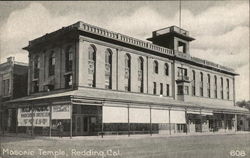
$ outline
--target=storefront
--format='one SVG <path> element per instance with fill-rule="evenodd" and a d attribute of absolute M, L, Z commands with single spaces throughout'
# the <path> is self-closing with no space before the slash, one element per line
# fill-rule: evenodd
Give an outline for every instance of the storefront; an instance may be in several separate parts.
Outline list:
<path fill-rule="evenodd" d="M 14 131 L 18 133 L 24 133 L 30 135 L 55 136 L 61 135 L 70 137 L 74 136 L 101 135 L 101 136 L 113 134 L 118 135 L 124 134 L 128 135 L 133 134 L 167 134 L 184 133 L 207 132 L 219 132 L 236 131 L 237 121 L 237 115 L 243 115 L 249 112 L 232 106 L 233 109 L 222 109 L 208 107 L 204 107 L 194 104 L 181 103 L 179 102 L 166 104 L 164 99 L 161 102 L 160 98 L 156 103 L 138 101 L 134 102 L 120 99 L 119 98 L 113 99 L 111 95 L 106 99 L 95 97 L 80 96 L 75 94 L 66 92 L 66 93 L 57 94 L 40 97 L 28 97 L 16 100 L 9 101 L 6 107 L 10 107 L 6 110 L 14 109 L 15 112 L 12 113 Z M 58 125 L 62 124 L 63 128 L 63 132 L 59 132 Z"/>

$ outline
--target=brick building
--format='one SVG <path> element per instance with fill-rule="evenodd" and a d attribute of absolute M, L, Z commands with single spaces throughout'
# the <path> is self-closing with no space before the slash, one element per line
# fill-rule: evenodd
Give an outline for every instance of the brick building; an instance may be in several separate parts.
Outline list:
<path fill-rule="evenodd" d="M 26 132 L 30 130 L 32 134 L 55 135 L 57 123 L 62 122 L 65 128 L 64 135 L 71 135 L 126 134 L 142 134 L 151 133 L 164 134 L 202 132 L 221 132 L 237 131 L 237 116 L 250 114 L 247 110 L 235 106 L 235 78 L 238 74 L 233 69 L 205 60 L 190 56 L 189 43 L 194 40 L 187 31 L 175 26 L 154 31 L 148 42 L 140 40 L 81 22 L 74 24 L 30 41 L 28 46 L 23 48 L 29 52 L 28 96 L 10 101 L 6 105 L 18 109 L 17 118 L 18 127 L 16 128 L 17 132 Z"/>
<path fill-rule="evenodd" d="M 14 57 L 11 57 L 7 58 L 7 62 L 0 64 L 0 116 L 1 120 L 0 122 L 1 126 L 0 127 L 0 131 L 5 130 L 10 132 L 14 132 L 16 128 L 16 108 L 7 108 L 3 106 L 3 102 L 22 97 L 27 96 L 27 90 L 28 68 L 28 64 L 20 62 L 15 61 Z"/>

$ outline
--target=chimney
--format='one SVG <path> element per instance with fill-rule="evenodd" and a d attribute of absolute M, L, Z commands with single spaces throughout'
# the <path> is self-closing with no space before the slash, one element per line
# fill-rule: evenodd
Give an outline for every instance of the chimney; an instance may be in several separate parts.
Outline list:
<path fill-rule="evenodd" d="M 15 58 L 16 57 L 11 56 L 7 58 L 7 62 L 14 62 Z"/>

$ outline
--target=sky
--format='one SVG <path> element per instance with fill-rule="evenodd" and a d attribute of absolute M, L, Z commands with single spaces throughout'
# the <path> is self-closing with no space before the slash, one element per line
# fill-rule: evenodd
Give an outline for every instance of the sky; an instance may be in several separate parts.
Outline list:
<path fill-rule="evenodd" d="M 0 61 L 5 62 L 7 57 L 14 56 L 17 61 L 28 62 L 28 53 L 21 48 L 27 46 L 29 41 L 43 35 L 74 23 L 78 21 L 81 21 L 117 32 L 131 36 L 139 39 L 144 40 L 152 35 L 152 31 L 162 28 L 174 25 L 179 26 L 179 1 L 110 1 L 97 2 L 93 1 L 78 1 L 68 2 L 64 1 L 48 2 L 43 1 L 19 2 L 4 2 L 0 1 Z M 234 69 L 241 75 L 236 77 L 236 101 L 249 100 L 250 85 L 249 84 L 249 18 L 249 0 L 242 1 L 238 0 L 232 1 L 227 1 L 182 1 L 181 19 L 181 27 L 189 32 L 196 40 L 191 42 L 190 51 L 191 55 L 215 62 Z"/>

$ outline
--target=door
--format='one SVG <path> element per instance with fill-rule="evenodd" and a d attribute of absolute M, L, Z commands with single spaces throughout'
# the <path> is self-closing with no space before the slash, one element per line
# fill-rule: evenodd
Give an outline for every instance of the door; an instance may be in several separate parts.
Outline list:
<path fill-rule="evenodd" d="M 87 116 L 74 116 L 76 117 L 75 122 L 75 135 L 81 136 L 84 135 L 89 135 L 89 117 Z"/>

